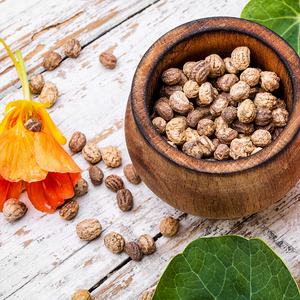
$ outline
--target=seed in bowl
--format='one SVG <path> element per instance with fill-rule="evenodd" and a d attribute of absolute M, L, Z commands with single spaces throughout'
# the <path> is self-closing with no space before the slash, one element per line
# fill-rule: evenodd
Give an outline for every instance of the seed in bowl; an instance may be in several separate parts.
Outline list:
<path fill-rule="evenodd" d="M 212 54 L 198 61 L 188 61 L 184 63 L 182 69 L 172 66 L 164 71 L 161 76 L 162 86 L 159 91 L 160 98 L 154 104 L 151 119 L 154 127 L 161 136 L 173 147 L 194 158 L 215 161 L 222 161 L 247 157 L 256 153 L 276 139 L 288 121 L 289 117 L 285 101 L 273 94 L 280 86 L 280 77 L 275 73 L 268 70 L 263 70 L 251 64 L 251 50 L 244 45 L 233 50 L 230 57 L 222 58 L 216 54 Z"/>

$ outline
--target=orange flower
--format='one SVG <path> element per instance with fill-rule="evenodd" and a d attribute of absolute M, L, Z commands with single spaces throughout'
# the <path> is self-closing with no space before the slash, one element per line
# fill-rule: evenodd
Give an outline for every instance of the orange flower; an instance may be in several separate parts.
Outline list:
<path fill-rule="evenodd" d="M 14 63 L 19 75 L 22 85 L 24 96 L 24 100 L 12 101 L 6 107 L 5 111 L 6 115 L 0 124 L 0 211 L 2 211 L 4 202 L 10 198 L 18 198 L 25 186 L 30 200 L 36 209 L 44 212 L 51 213 L 55 211 L 56 207 L 64 203 L 64 199 L 70 198 L 74 196 L 73 188 L 80 178 L 82 170 L 78 167 L 61 145 L 66 143 L 66 139 L 55 125 L 46 111 L 44 107 L 49 107 L 49 103 L 43 104 L 32 101 L 30 93 L 28 81 L 24 63 L 20 50 L 16 50 L 18 62 L 12 53 L 1 38 L 0 39 Z M 28 130 L 24 127 L 24 123 L 30 118 L 34 118 L 42 122 L 43 126 L 40 132 L 35 132 Z"/>

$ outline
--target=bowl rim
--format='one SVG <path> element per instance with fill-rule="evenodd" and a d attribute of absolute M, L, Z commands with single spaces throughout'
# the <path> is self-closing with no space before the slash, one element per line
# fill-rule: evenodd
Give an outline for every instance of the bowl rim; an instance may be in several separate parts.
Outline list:
<path fill-rule="evenodd" d="M 277 34 L 266 27 L 255 22 L 239 18 L 231 17 L 209 17 L 195 20 L 182 24 L 167 32 L 152 44 L 141 59 L 134 75 L 130 95 L 131 107 L 134 119 L 139 130 L 147 142 L 166 159 L 175 164 L 193 171 L 211 174 L 228 174 L 237 173 L 255 168 L 263 164 L 270 163 L 285 149 L 289 146 L 291 142 L 300 131 L 300 121 L 295 125 L 290 121 L 296 117 L 296 101 L 300 96 L 300 81 L 299 79 L 300 61 L 299 57 L 292 47 L 282 38 Z M 244 35 L 248 35 L 258 40 L 272 50 L 282 62 L 286 69 L 291 81 L 293 97 L 293 103 L 288 122 L 284 129 L 274 141 L 257 153 L 237 160 L 221 161 L 210 161 L 206 159 L 197 159 L 186 154 L 168 144 L 166 140 L 156 131 L 150 119 L 150 115 L 147 109 L 146 101 L 148 92 L 149 81 L 160 59 L 168 52 L 185 40 L 205 33 L 217 31 L 236 32 Z M 270 42 L 272 39 L 283 48 L 282 49 L 276 48 Z M 177 31 L 184 32 L 179 38 L 173 38 Z M 160 45 L 166 46 L 162 51 L 156 52 Z M 297 111 L 300 115 L 300 102 L 298 100 Z"/>

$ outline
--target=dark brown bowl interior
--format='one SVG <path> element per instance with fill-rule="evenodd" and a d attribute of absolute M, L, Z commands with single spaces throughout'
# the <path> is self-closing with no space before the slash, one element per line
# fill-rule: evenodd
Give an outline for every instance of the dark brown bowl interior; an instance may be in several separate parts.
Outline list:
<path fill-rule="evenodd" d="M 139 65 L 143 65 L 143 60 L 149 60 L 149 55 L 153 57 L 153 52 L 157 54 L 151 66 L 148 65 L 147 76 L 146 81 L 144 86 L 145 90 L 144 107 L 142 108 L 141 103 L 137 103 L 132 98 L 133 112 L 138 121 L 138 125 L 147 124 L 147 126 L 141 126 L 140 129 L 145 133 L 146 137 L 157 150 L 165 155 L 170 159 L 189 168 L 196 170 L 210 173 L 211 171 L 219 173 L 225 173 L 237 171 L 252 167 L 265 161 L 273 156 L 285 146 L 285 142 L 278 145 L 278 141 L 285 132 L 285 130 L 276 141 L 255 155 L 255 160 L 252 156 L 236 161 L 214 162 L 203 160 L 199 160 L 188 156 L 172 148 L 156 131 L 152 125 L 149 116 L 152 112 L 153 105 L 159 97 L 158 91 L 161 84 L 160 77 L 161 73 L 168 68 L 173 67 L 177 67 L 182 68 L 183 64 L 188 61 L 197 61 L 202 59 L 211 54 L 215 53 L 219 55 L 223 58 L 230 56 L 233 49 L 239 46 L 248 46 L 251 51 L 251 67 L 258 67 L 266 71 L 274 71 L 281 78 L 280 87 L 274 94 L 278 97 L 285 100 L 289 112 L 292 113 L 295 99 L 293 76 L 288 62 L 286 58 L 287 54 L 283 48 L 278 48 L 282 44 L 291 51 L 291 47 L 282 39 L 274 33 L 262 26 L 249 21 L 232 18 L 222 18 L 228 20 L 237 20 L 247 24 L 242 29 L 235 26 L 218 26 L 210 28 L 208 25 L 197 27 L 199 20 L 183 25 L 175 29 L 179 33 L 172 41 L 171 32 L 168 33 L 153 45 L 147 52 Z M 207 24 L 212 20 L 223 19 L 221 18 L 213 18 L 209 19 L 200 20 Z M 287 142 L 292 139 L 293 134 L 289 134 L 283 139 Z M 264 36 L 261 36 L 262 31 L 253 31 L 251 27 L 256 27 L 263 30 Z M 165 46 L 158 54 L 156 50 L 164 42 Z M 270 34 L 270 41 L 266 40 L 266 32 Z M 138 70 L 134 78 L 140 75 Z M 185 34 L 186 27 L 190 33 Z M 134 83 L 132 91 L 134 94 L 135 88 Z M 278 41 L 273 40 L 274 35 Z M 145 110 L 142 115 L 141 110 Z M 214 163 L 215 167 L 211 167 Z"/>

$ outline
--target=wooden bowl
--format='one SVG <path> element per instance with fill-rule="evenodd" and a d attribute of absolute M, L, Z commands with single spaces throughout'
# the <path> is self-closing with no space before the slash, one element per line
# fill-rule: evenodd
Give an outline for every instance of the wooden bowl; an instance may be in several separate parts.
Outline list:
<path fill-rule="evenodd" d="M 203 19 L 187 23 L 172 30 L 163 36 L 151 46 L 142 59 L 136 70 L 126 111 L 125 130 L 127 146 L 132 162 L 145 184 L 160 198 L 172 206 L 184 212 L 206 218 L 221 219 L 235 218 L 252 214 L 265 208 L 279 200 L 293 187 L 300 177 L 300 137 L 299 133 L 300 113 L 299 89 L 300 85 L 300 64 L 299 57 L 289 45 L 279 36 L 265 27 L 250 21 L 234 18 L 220 17 Z M 279 74 L 281 87 L 278 95 L 286 101 L 290 117 L 289 121 L 282 133 L 268 146 L 253 156 L 233 161 L 216 162 L 193 158 L 170 146 L 158 133 L 154 128 L 149 117 L 153 104 L 157 99 L 161 72 L 170 67 L 182 67 L 185 62 L 200 60 L 213 53 L 219 54 L 223 58 L 230 56 L 232 50 L 239 46 L 248 46 L 251 51 L 251 66 L 256 66 L 264 70 L 273 71 Z"/>

